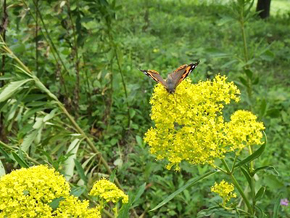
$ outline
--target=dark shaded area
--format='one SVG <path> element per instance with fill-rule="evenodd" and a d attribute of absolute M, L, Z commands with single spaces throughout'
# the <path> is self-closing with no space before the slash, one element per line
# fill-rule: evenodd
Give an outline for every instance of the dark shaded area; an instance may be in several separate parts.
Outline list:
<path fill-rule="evenodd" d="M 265 19 L 269 17 L 270 15 L 270 8 L 271 0 L 258 0 L 257 5 L 256 11 L 257 11 L 260 18 Z"/>

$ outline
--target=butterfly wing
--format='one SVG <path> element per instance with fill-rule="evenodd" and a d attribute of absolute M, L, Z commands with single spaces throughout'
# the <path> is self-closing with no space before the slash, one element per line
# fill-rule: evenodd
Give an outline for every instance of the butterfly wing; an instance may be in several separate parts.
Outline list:
<path fill-rule="evenodd" d="M 181 82 L 194 70 L 199 63 L 199 61 L 195 62 L 197 63 L 192 63 L 188 65 L 183 65 L 176 69 L 173 73 L 169 74 L 166 81 L 167 85 L 167 87 L 168 91 L 172 93 L 175 89 L 180 83 Z"/>
<path fill-rule="evenodd" d="M 183 81 L 196 67 L 199 63 L 199 61 L 195 62 L 197 63 L 192 63 L 187 65 L 183 65 L 178 68 L 172 73 L 172 77 L 173 81 L 176 85 L 176 86 L 180 85 L 178 84 Z"/>
<path fill-rule="evenodd" d="M 153 70 L 141 70 L 141 73 L 142 71 L 145 75 L 150 77 L 157 82 L 161 83 L 162 85 L 166 87 L 166 83 L 165 81 L 160 75 L 157 71 Z"/>

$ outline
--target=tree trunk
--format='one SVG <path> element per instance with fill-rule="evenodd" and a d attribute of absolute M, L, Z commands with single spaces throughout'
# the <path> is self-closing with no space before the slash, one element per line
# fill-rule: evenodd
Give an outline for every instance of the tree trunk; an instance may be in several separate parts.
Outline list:
<path fill-rule="evenodd" d="M 257 5 L 256 11 L 257 11 L 259 16 L 261 17 L 259 18 L 265 19 L 269 17 L 270 15 L 270 6 L 271 0 L 258 0 Z"/>

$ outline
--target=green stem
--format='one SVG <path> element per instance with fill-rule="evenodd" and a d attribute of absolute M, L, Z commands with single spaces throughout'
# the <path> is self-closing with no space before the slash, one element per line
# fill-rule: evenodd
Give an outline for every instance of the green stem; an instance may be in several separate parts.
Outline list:
<path fill-rule="evenodd" d="M 241 187 L 237 181 L 233 174 L 233 172 L 231 172 L 229 167 L 223 158 L 222 160 L 221 160 L 227 171 L 227 175 L 229 175 L 234 185 L 238 190 L 238 191 L 242 197 L 251 215 L 252 214 L 253 216 L 253 210 L 248 199 L 247 198 Z"/>
<path fill-rule="evenodd" d="M 254 210 L 253 212 L 255 213 L 255 206 L 256 202 L 255 197 L 255 181 L 253 176 L 251 176 L 251 185 L 250 183 L 251 187 L 250 186 L 251 190 L 251 194 L 252 198 L 253 210 Z M 253 172 L 254 170 L 254 163 L 252 160 L 250 163 L 250 172 Z M 249 146 L 249 155 L 252 155 L 253 151 L 253 147 L 251 146 Z"/>

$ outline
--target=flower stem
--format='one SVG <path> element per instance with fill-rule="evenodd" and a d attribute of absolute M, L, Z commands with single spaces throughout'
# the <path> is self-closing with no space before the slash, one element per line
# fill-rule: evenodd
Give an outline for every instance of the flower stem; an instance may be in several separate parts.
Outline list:
<path fill-rule="evenodd" d="M 238 190 L 238 191 L 242 197 L 251 215 L 252 214 L 253 216 L 253 210 L 248 199 L 243 191 L 241 187 L 237 181 L 233 174 L 233 172 L 231 172 L 229 167 L 223 158 L 222 160 L 221 160 L 227 171 L 227 173 L 230 177 L 234 185 Z"/>

